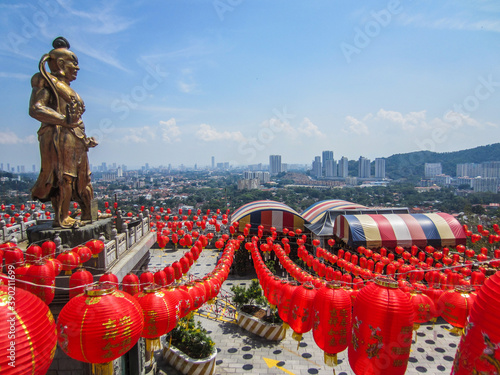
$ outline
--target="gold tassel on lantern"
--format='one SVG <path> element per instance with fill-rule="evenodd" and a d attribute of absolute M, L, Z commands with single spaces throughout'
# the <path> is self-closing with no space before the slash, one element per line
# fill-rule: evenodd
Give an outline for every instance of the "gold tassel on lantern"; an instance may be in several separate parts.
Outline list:
<path fill-rule="evenodd" d="M 302 334 L 298 333 L 294 331 L 292 335 L 292 338 L 298 342 L 297 347 L 298 350 L 300 346 L 300 342 L 302 339 Z"/>
<path fill-rule="evenodd" d="M 113 362 L 108 362 L 104 363 L 92 364 L 92 375 L 113 375 L 114 371 L 113 364 Z"/>
<path fill-rule="evenodd" d="M 327 366 L 332 367 L 338 365 L 337 357 L 337 353 L 330 353 L 324 352 L 324 362 Z"/>
<path fill-rule="evenodd" d="M 172 335 L 169 335 L 169 337 L 168 346 L 164 346 L 163 349 L 163 356 L 165 356 L 168 350 L 170 350 L 172 339 Z"/>
<path fill-rule="evenodd" d="M 149 352 L 153 352 L 162 348 L 161 343 L 159 338 L 154 338 L 156 339 L 146 339 L 146 351 Z"/>
<path fill-rule="evenodd" d="M 464 334 L 464 328 L 454 327 L 451 329 L 445 329 L 451 333 L 456 335 L 461 336 Z"/>
<path fill-rule="evenodd" d="M 282 324 L 283 334 L 283 338 L 287 337 L 286 336 L 287 331 L 289 328 L 289 327 L 288 323 L 284 322 Z"/>
<path fill-rule="evenodd" d="M 415 343 L 417 343 L 417 340 L 418 336 L 417 331 L 420 327 L 420 324 L 416 323 L 414 323 L 413 326 L 413 331 L 415 331 Z"/>

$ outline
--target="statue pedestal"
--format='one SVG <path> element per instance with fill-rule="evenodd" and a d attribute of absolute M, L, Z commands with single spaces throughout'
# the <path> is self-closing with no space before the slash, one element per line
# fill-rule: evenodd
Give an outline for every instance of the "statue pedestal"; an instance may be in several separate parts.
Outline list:
<path fill-rule="evenodd" d="M 73 229 L 66 229 L 58 227 L 53 228 L 53 222 L 51 221 L 41 224 L 33 226 L 27 229 L 27 234 L 29 243 L 42 242 L 46 240 L 53 240 L 57 231 L 57 233 L 61 239 L 61 245 L 72 248 L 76 246 L 84 243 L 93 239 L 98 239 L 103 232 L 106 239 L 112 238 L 111 234 L 114 218 L 108 218 L 95 221 L 79 228 Z"/>

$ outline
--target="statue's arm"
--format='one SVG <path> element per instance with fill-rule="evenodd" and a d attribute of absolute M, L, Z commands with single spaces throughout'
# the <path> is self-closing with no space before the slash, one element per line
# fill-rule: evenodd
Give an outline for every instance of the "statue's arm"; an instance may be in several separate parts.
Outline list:
<path fill-rule="evenodd" d="M 64 124 L 66 117 L 49 106 L 49 103 L 53 94 L 51 90 L 47 85 L 45 79 L 37 74 L 32 79 L 32 90 L 29 107 L 29 115 L 43 123 L 52 124 Z"/>

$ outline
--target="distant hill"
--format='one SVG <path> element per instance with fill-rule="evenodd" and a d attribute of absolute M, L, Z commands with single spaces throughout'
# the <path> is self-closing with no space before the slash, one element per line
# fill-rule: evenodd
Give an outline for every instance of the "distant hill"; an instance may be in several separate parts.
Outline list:
<path fill-rule="evenodd" d="M 452 176 L 456 176 L 456 165 L 464 163 L 480 163 L 490 161 L 500 161 L 500 143 L 493 144 L 459 151 L 443 153 L 439 153 L 427 151 L 421 151 L 402 154 L 398 154 L 385 158 L 386 176 L 391 179 L 410 178 L 419 178 L 424 177 L 424 163 L 441 163 L 442 167 L 443 173 Z"/>

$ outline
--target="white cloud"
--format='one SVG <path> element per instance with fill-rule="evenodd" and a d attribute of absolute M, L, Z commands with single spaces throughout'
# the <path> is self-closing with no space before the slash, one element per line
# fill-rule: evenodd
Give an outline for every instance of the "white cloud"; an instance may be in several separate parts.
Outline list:
<path fill-rule="evenodd" d="M 86 30 L 90 33 L 101 34 L 106 35 L 118 33 L 128 29 L 128 28 L 138 21 L 126 18 L 119 15 L 115 10 L 114 2 L 108 2 L 102 3 L 93 10 L 87 11 L 78 10 L 69 6 L 68 2 L 58 1 L 59 5 L 63 7 L 70 15 L 81 19 L 85 22 L 82 23 L 87 26 Z"/>
<path fill-rule="evenodd" d="M 31 78 L 31 76 L 26 74 L 20 73 L 2 72 L 0 72 L 0 78 L 8 78 L 21 80 L 25 81 L 26 80 L 30 80 Z"/>
<path fill-rule="evenodd" d="M 183 81 L 179 81 L 178 84 L 179 90 L 184 93 L 191 93 L 196 87 L 197 86 L 193 83 L 188 83 Z"/>
<path fill-rule="evenodd" d="M 458 14 L 445 17 L 433 17 L 428 14 L 402 14 L 398 19 L 403 25 L 407 25 L 425 28 L 453 30 L 480 31 L 485 31 L 500 32 L 500 21 L 497 19 L 479 19 L 473 20 L 463 15 Z"/>
<path fill-rule="evenodd" d="M 225 140 L 230 141 L 240 142 L 245 141 L 245 137 L 243 135 L 240 131 L 235 132 L 223 131 L 222 132 L 218 131 L 213 127 L 207 124 L 201 124 L 195 134 L 198 139 L 208 142 Z"/>
<path fill-rule="evenodd" d="M 419 127 L 425 126 L 426 115 L 426 111 L 412 112 L 405 115 L 399 112 L 395 111 L 387 111 L 381 108 L 376 114 L 375 118 L 379 120 L 386 120 L 394 124 L 398 125 L 401 129 L 406 130 L 413 130 Z"/>
<path fill-rule="evenodd" d="M 148 126 L 120 129 L 121 132 L 125 133 L 123 137 L 118 141 L 125 143 L 133 143 L 138 144 L 151 143 L 160 140 L 164 143 L 180 142 L 181 129 L 176 124 L 176 120 L 172 118 L 167 121 L 160 121 L 158 126 Z"/>
<path fill-rule="evenodd" d="M 487 122 L 483 123 L 472 117 L 461 113 L 450 111 L 445 114 L 441 117 L 427 118 L 427 114 L 425 110 L 404 114 L 400 112 L 381 109 L 375 114 L 370 113 L 359 119 L 352 116 L 345 116 L 346 127 L 342 130 L 346 133 L 352 132 L 358 135 L 371 135 L 370 129 L 377 130 L 377 134 L 383 133 L 389 135 L 401 134 L 401 130 L 406 135 L 421 135 L 422 132 L 432 131 L 433 129 L 440 128 L 446 130 L 457 130 L 463 128 L 473 129 L 492 128 L 498 127 L 495 123 Z"/>
<path fill-rule="evenodd" d="M 308 137 L 323 137 L 326 135 L 325 134 L 321 132 L 317 126 L 308 118 L 304 118 L 302 122 L 300 124 L 296 129 L 299 134 L 304 135 Z"/>
<path fill-rule="evenodd" d="M 345 125 L 341 132 L 353 136 L 356 141 L 356 149 L 363 150 L 359 153 L 378 157 L 386 153 L 392 154 L 423 150 L 442 152 L 454 151 L 458 149 L 465 149 L 488 143 L 497 138 L 495 135 L 499 126 L 489 121 L 482 121 L 469 115 L 450 111 L 438 117 L 429 117 L 426 110 L 406 113 L 381 109 L 374 113 L 370 113 L 359 118 L 352 116 L 346 116 Z M 478 141 L 480 135 L 483 141 Z"/>
<path fill-rule="evenodd" d="M 37 142 L 36 136 L 32 135 L 28 136 L 24 138 L 17 137 L 19 136 L 13 132 L 9 130 L 6 131 L 0 131 L 0 144 L 4 145 L 21 144 L 33 144 Z"/>
<path fill-rule="evenodd" d="M 173 117 L 167 121 L 160 121 L 160 126 L 159 126 L 162 136 L 163 141 L 168 143 L 180 141 L 180 138 L 179 138 L 182 133 L 179 127 L 177 126 L 176 121 Z"/>
<path fill-rule="evenodd" d="M 363 122 L 351 116 L 346 116 L 345 120 L 347 125 L 347 127 L 342 130 L 346 133 L 354 133 L 358 135 L 369 135 L 370 133 L 368 128 L 366 124 Z"/>

